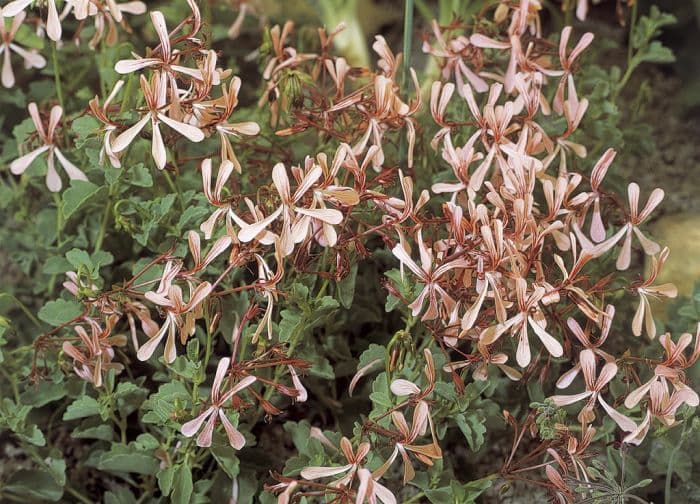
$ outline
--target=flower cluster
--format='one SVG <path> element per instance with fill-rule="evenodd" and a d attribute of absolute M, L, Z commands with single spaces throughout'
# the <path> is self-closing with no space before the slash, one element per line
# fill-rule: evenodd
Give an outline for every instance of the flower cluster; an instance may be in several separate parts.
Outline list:
<path fill-rule="evenodd" d="M 400 312 L 407 326 L 388 342 L 386 356 L 364 359 L 349 387 L 350 396 L 361 378 L 385 367 L 369 398 L 382 406 L 357 420 L 352 437 L 311 428 L 311 437 L 320 444 L 318 460 L 273 476 L 277 483 L 267 486 L 281 504 L 308 498 L 345 502 L 398 503 L 416 477 L 415 462 L 428 469 L 443 459 L 442 440 L 456 404 L 462 402 L 468 371 L 475 383 L 528 383 L 536 373 L 552 382 L 543 411 L 577 412 L 580 429 L 555 423 L 551 436 L 542 433 L 542 413 L 532 410 L 521 424 L 507 410 L 502 414 L 515 433 L 511 454 L 499 473 L 505 480 L 531 470 L 563 503 L 572 496 L 564 475 L 588 480 L 585 457 L 604 415 L 623 431 L 622 443 L 640 445 L 655 421 L 666 427 L 676 426 L 679 407 L 699 405 L 685 372 L 700 359 L 700 324 L 691 354 L 692 334 L 657 336 L 652 299 L 678 296 L 674 285 L 656 283 L 670 252 L 647 237 L 645 225 L 665 194 L 654 188 L 641 210 L 639 185 L 628 183 L 626 204 L 605 183 L 606 172 L 614 168 L 616 150 L 606 147 L 588 174 L 585 123 L 589 102 L 576 91 L 577 73 L 594 34 L 583 33 L 574 44 L 572 26 L 560 31 L 557 48 L 543 38 L 540 1 L 499 2 L 489 23 L 439 25 L 434 21 L 421 47 L 441 70 L 424 83 L 380 35 L 372 45 L 377 61 L 373 68 L 357 68 L 333 53 L 333 41 L 346 26 L 320 30 L 307 51 L 292 45 L 293 23 L 269 28 L 259 51 L 262 81 L 256 116 L 240 121 L 239 95 L 245 82 L 222 64 L 225 55 L 211 48 L 197 2 L 188 0 L 188 16 L 170 28 L 162 11 L 148 13 L 159 43 L 113 65 L 121 78 L 85 105 L 98 124 L 98 158 L 111 178 L 144 161 L 178 193 L 185 229 L 169 230 L 176 243 L 136 269 L 131 279 L 102 288 L 73 270 L 63 286 L 83 307 L 82 313 L 36 340 L 35 349 L 45 352 L 61 332 L 61 349 L 77 376 L 100 389 L 128 364 L 128 354 L 191 380 L 188 408 L 174 408 L 167 420 L 178 425 L 172 436 L 188 447 L 216 447 L 219 423 L 231 448 L 241 451 L 252 436 L 238 421 L 253 423 L 294 410 L 316 393 L 302 377 L 320 364 L 308 350 L 330 334 L 316 332 L 319 314 L 348 301 L 341 287 L 360 262 L 382 249 L 398 271 L 387 273 L 388 305 Z M 70 140 L 59 104 L 43 115 L 34 102 L 27 107 L 35 130 L 9 167 L 14 176 L 25 173 L 35 159 L 47 154 L 46 186 L 54 193 L 63 189 L 55 158 L 71 180 L 87 181 L 87 175 L 61 153 Z M 55 42 L 62 37 L 61 21 L 71 14 L 81 25 L 91 18 L 96 25 L 90 47 L 115 44 L 117 24 L 128 30 L 123 14 L 146 14 L 143 2 L 68 0 L 60 15 L 53 0 L 46 0 L 47 18 L 38 23 Z M 622 331 L 660 343 L 666 357 L 658 361 L 618 353 L 613 290 L 639 296 L 637 312 Z M 22 56 L 27 67 L 45 67 L 44 57 L 13 42 L 32 1 L 14 0 L 1 9 L 4 17 L 15 17 L 9 30 L 2 27 L 3 86 L 14 85 L 11 55 Z M 647 255 L 653 265 L 647 277 L 629 281 L 625 272 Z M 198 188 L 184 194 L 169 177 L 186 173 Z M 514 458 L 527 432 L 534 438 L 540 442 L 518 461 Z M 229 34 L 236 37 L 251 6 L 244 1 Z M 206 402 L 200 407 L 199 393 L 210 367 L 214 374 Z M 424 190 L 415 188 L 434 172 L 429 164 L 442 168 Z M 622 377 L 629 387 L 624 397 L 612 390 Z M 463 432 L 479 430 L 462 419 L 457 424 Z M 578 392 L 550 395 L 558 389 L 583 388 Z M 386 483 L 400 470 L 400 486 Z M 577 14 L 585 18 L 586 1 L 580 1 Z M 403 365 L 420 362 L 412 375 Z M 415 325 L 425 339 L 411 339 Z M 234 328 L 225 337 L 219 325 Z M 99 256 L 104 230 L 94 250 Z M 201 359 L 199 341 L 207 342 Z"/>

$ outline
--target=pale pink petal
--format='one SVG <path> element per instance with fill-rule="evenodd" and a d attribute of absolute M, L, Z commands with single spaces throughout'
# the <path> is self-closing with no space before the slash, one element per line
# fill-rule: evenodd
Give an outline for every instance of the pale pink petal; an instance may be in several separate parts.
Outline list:
<path fill-rule="evenodd" d="M 646 219 L 661 202 L 664 198 L 665 192 L 661 189 L 656 187 L 652 192 L 643 210 L 639 214 L 639 222 L 640 222 Z"/>
<path fill-rule="evenodd" d="M 596 390 L 600 391 L 602 388 L 616 376 L 618 370 L 618 366 L 613 362 L 607 362 L 603 367 L 596 381 Z"/>
<path fill-rule="evenodd" d="M 379 500 L 384 504 L 397 504 L 396 498 L 392 492 L 387 488 L 376 481 L 375 481 L 373 485 L 373 489 L 374 493 Z"/>
<path fill-rule="evenodd" d="M 635 336 L 640 336 L 642 333 L 642 327 L 645 311 L 647 311 L 647 305 L 646 296 L 640 292 L 640 300 L 632 322 L 632 331 Z"/>
<path fill-rule="evenodd" d="M 144 344 L 140 347 L 137 353 L 137 358 L 141 361 L 145 361 L 149 359 L 152 355 L 165 335 L 168 330 L 170 323 L 170 319 L 166 319 L 162 326 L 156 335 L 151 338 Z"/>
<path fill-rule="evenodd" d="M 6 88 L 12 88 L 15 83 L 15 79 L 13 71 L 11 64 L 11 52 L 8 47 L 0 45 L 0 53 L 4 50 L 2 71 L 1 78 L 2 85 Z M 4 24 L 4 19 L 2 21 Z"/>
<path fill-rule="evenodd" d="M 48 150 L 51 146 L 45 145 L 22 156 L 14 161 L 10 165 L 10 170 L 12 174 L 18 175 L 22 174 L 31 164 L 37 157 Z"/>
<path fill-rule="evenodd" d="M 230 363 L 230 358 L 224 357 L 218 362 L 215 377 L 212 386 L 212 399 L 215 395 L 218 397 L 221 386 L 226 375 L 229 369 Z"/>
<path fill-rule="evenodd" d="M 211 446 L 212 442 L 213 433 L 216 422 L 217 416 L 216 411 L 215 411 L 210 415 L 206 424 L 197 438 L 196 442 L 197 446 L 202 447 L 207 447 Z M 214 408 L 214 410 L 220 410 L 218 408 Z"/>
<path fill-rule="evenodd" d="M 122 151 L 128 147 L 145 126 L 151 117 L 150 114 L 146 114 L 135 124 L 116 137 L 112 145 L 113 152 L 117 153 Z"/>
<path fill-rule="evenodd" d="M 311 480 L 332 476 L 345 472 L 346 472 L 352 468 L 352 463 L 347 465 L 338 467 L 322 467 L 314 466 L 305 468 L 301 471 L 301 475 L 304 479 Z"/>
<path fill-rule="evenodd" d="M 623 431 L 628 432 L 633 432 L 638 428 L 635 422 L 626 416 L 620 413 L 607 404 L 602 397 L 598 396 L 598 400 L 605 410 L 608 415 L 612 418 Z"/>
<path fill-rule="evenodd" d="M 159 126 L 159 125 L 154 118 L 152 121 L 152 132 L 153 132 L 151 153 L 157 167 L 160 170 L 164 169 L 167 159 L 167 154 Z"/>
<path fill-rule="evenodd" d="M 204 133 L 199 128 L 172 119 L 162 113 L 158 113 L 157 116 L 161 121 L 167 125 L 193 142 L 201 142 L 205 137 Z"/>
<path fill-rule="evenodd" d="M 49 150 L 49 154 L 47 158 L 47 163 L 46 184 L 48 189 L 52 192 L 57 192 L 61 190 L 62 186 L 62 181 L 55 168 L 55 160 L 53 150 Z"/>
<path fill-rule="evenodd" d="M 246 442 L 245 438 L 232 424 L 221 408 L 219 411 L 219 416 L 226 432 L 230 444 L 234 449 L 238 450 L 242 449 Z"/>
<path fill-rule="evenodd" d="M 562 389 L 567 388 L 573 381 L 579 373 L 581 369 L 580 364 L 577 363 L 574 367 L 565 373 L 557 380 L 556 385 L 557 388 Z"/>
<path fill-rule="evenodd" d="M 531 360 L 531 354 L 529 340 L 527 332 L 527 323 L 523 322 L 520 329 L 520 334 L 518 342 L 516 353 L 516 360 L 519 366 L 526 367 L 530 364 Z"/>
<path fill-rule="evenodd" d="M 54 148 L 53 150 L 57 157 L 59 162 L 71 180 L 79 180 L 86 181 L 88 180 L 85 174 L 65 157 L 58 148 Z"/>
<path fill-rule="evenodd" d="M 578 394 L 572 395 L 556 395 L 549 398 L 555 405 L 560 407 L 572 404 L 579 401 L 591 396 L 594 393 L 591 391 L 587 391 Z"/>
<path fill-rule="evenodd" d="M 61 23 L 55 3 L 55 0 L 48 0 L 48 11 L 46 25 L 46 32 L 49 38 L 54 41 L 59 41 L 61 37 L 62 30 Z"/>
<path fill-rule="evenodd" d="M 200 429 L 205 420 L 214 412 L 215 407 L 209 407 L 197 417 L 187 422 L 182 425 L 180 431 L 183 435 L 187 437 L 191 437 L 195 435 Z"/>
<path fill-rule="evenodd" d="M 398 396 L 406 396 L 420 393 L 420 388 L 414 383 L 404 379 L 396 379 L 391 383 L 390 388 L 393 393 Z"/>
<path fill-rule="evenodd" d="M 655 375 L 653 378 L 638 388 L 629 393 L 625 399 L 625 407 L 630 409 L 635 407 L 644 397 L 647 393 L 653 384 L 656 382 L 657 378 Z"/>
<path fill-rule="evenodd" d="M 150 16 L 152 22 L 160 41 L 162 53 L 166 61 L 170 59 L 170 55 L 171 51 L 169 34 L 167 28 L 163 14 L 159 11 L 151 11 Z"/>
<path fill-rule="evenodd" d="M 544 329 L 531 317 L 528 317 L 531 327 L 547 350 L 553 357 L 560 357 L 563 353 L 563 348 L 561 344 Z"/>
<path fill-rule="evenodd" d="M 333 209 L 328 209 L 322 208 L 316 209 L 296 208 L 295 210 L 297 213 L 335 225 L 340 224 L 343 220 L 343 215 L 340 211 Z"/>
<path fill-rule="evenodd" d="M 291 195 L 289 181 L 284 164 L 282 163 L 277 163 L 273 168 L 272 172 L 272 176 L 273 182 L 280 196 L 285 203 L 289 203 L 291 199 Z"/>
<path fill-rule="evenodd" d="M 34 0 L 14 0 L 9 3 L 3 7 L 1 12 L 3 17 L 14 17 L 26 8 Z"/>
<path fill-rule="evenodd" d="M 304 176 L 301 182 L 294 193 L 293 198 L 295 202 L 299 200 L 318 180 L 322 176 L 323 172 L 320 166 L 316 165 Z"/>
<path fill-rule="evenodd" d="M 307 391 L 303 385 L 296 372 L 292 366 L 288 366 L 292 379 L 293 384 L 295 389 L 300 393 L 294 398 L 296 402 L 304 402 L 308 399 L 308 395 Z"/>
<path fill-rule="evenodd" d="M 631 444 L 638 445 L 643 441 L 647 434 L 651 424 L 651 413 L 648 409 L 645 417 L 638 427 L 629 434 L 623 439 L 623 442 Z"/>
<path fill-rule="evenodd" d="M 633 230 L 637 237 L 644 250 L 647 255 L 654 255 L 660 252 L 661 248 L 659 244 L 653 241 L 648 238 L 641 232 L 637 226 L 633 226 Z"/>
<path fill-rule="evenodd" d="M 162 63 L 161 59 L 153 58 L 142 58 L 138 59 L 127 59 L 118 61 L 115 65 L 114 70 L 120 74 L 130 74 L 149 67 L 156 66 Z"/>
<path fill-rule="evenodd" d="M 596 378 L 596 361 L 595 354 L 589 349 L 584 349 L 579 356 L 579 361 L 583 374 L 587 390 L 592 390 L 594 386 Z"/>
<path fill-rule="evenodd" d="M 250 375 L 243 378 L 237 383 L 228 391 L 227 391 L 222 400 L 224 402 L 237 393 L 248 387 L 258 379 L 254 376 Z"/>
<path fill-rule="evenodd" d="M 472 34 L 469 40 L 472 45 L 483 48 L 502 49 L 507 49 L 511 48 L 511 44 L 507 42 L 502 42 L 486 36 L 480 33 Z"/>
<path fill-rule="evenodd" d="M 280 207 L 266 218 L 260 221 L 247 225 L 241 225 L 241 229 L 238 233 L 238 237 L 243 243 L 249 242 L 256 238 L 261 233 L 274 221 L 278 218 L 282 211 L 282 207 Z"/>
<path fill-rule="evenodd" d="M 616 266 L 618 270 L 624 270 L 628 269 L 631 262 L 631 253 L 632 231 L 632 226 L 629 225 L 622 229 L 626 229 L 626 233 L 622 248 L 616 262 Z"/>

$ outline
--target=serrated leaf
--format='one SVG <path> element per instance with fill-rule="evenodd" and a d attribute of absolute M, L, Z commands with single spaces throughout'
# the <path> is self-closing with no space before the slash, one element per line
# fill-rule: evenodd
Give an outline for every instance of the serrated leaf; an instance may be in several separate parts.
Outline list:
<path fill-rule="evenodd" d="M 60 299 L 55 301 L 51 301 L 45 304 L 39 311 L 37 316 L 41 320 L 53 326 L 59 326 L 77 317 L 83 313 L 83 309 L 82 305 L 74 301 L 68 301 Z"/>
<path fill-rule="evenodd" d="M 342 306 L 349 309 L 352 305 L 354 299 L 358 268 L 358 264 L 354 264 L 350 269 L 348 275 L 339 282 L 338 281 L 337 288 L 338 298 Z"/>
<path fill-rule="evenodd" d="M 76 180 L 71 180 L 70 187 L 63 192 L 62 199 L 62 211 L 65 219 L 67 220 L 95 195 L 100 191 L 101 187 L 88 181 Z"/>
<path fill-rule="evenodd" d="M 465 437 L 471 450 L 474 452 L 478 451 L 484 443 L 484 434 L 486 433 L 485 420 L 473 412 L 462 414 L 454 416 L 455 421 Z"/>
<path fill-rule="evenodd" d="M 63 416 L 63 420 L 72 420 L 100 414 L 100 405 L 97 400 L 89 396 L 82 396 L 69 405 Z"/>
<path fill-rule="evenodd" d="M 172 490 L 173 478 L 174 480 L 175 467 L 171 466 L 162 469 L 157 473 L 158 485 L 163 495 L 164 496 L 168 496 Z"/>
<path fill-rule="evenodd" d="M 160 463 L 158 459 L 149 453 L 141 452 L 122 444 L 114 443 L 109 452 L 103 453 L 100 457 L 97 467 L 100 470 L 116 473 L 134 473 L 148 475 L 154 475 L 158 471 Z"/>
<path fill-rule="evenodd" d="M 191 469 L 186 465 L 182 464 L 175 470 L 171 499 L 172 504 L 189 504 L 192 493 L 194 488 L 193 485 Z"/>

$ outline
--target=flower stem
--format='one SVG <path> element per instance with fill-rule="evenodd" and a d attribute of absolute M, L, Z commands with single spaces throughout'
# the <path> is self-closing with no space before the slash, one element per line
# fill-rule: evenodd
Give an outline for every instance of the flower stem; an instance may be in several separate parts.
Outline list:
<path fill-rule="evenodd" d="M 95 243 L 95 253 L 101 249 L 110 215 L 111 213 L 111 200 L 108 198 L 102 218 L 100 228 Z"/>
<path fill-rule="evenodd" d="M 58 101 L 61 108 L 65 110 L 62 89 L 60 70 L 59 67 L 56 46 L 55 42 L 51 44 L 51 54 L 55 85 Z"/>

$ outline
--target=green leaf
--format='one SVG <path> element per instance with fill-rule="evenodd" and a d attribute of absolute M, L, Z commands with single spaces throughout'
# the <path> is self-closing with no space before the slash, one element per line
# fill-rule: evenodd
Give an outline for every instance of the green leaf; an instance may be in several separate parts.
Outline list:
<path fill-rule="evenodd" d="M 160 489 L 164 496 L 168 496 L 172 490 L 173 478 L 174 480 L 175 467 L 170 466 L 164 468 L 159 471 L 157 475 L 158 483 Z"/>
<path fill-rule="evenodd" d="M 358 270 L 358 265 L 354 264 L 351 268 L 347 276 L 337 283 L 337 290 L 338 298 L 342 306 L 349 309 L 352 305 L 354 299 L 356 282 Z"/>
<path fill-rule="evenodd" d="M 71 180 L 70 187 L 64 191 L 62 198 L 63 205 L 62 209 L 64 217 L 67 220 L 89 200 L 102 188 L 88 181 L 76 180 Z"/>
<path fill-rule="evenodd" d="M 83 309 L 82 305 L 74 301 L 68 301 L 60 299 L 55 301 L 51 301 L 45 304 L 38 312 L 38 318 L 43 321 L 53 326 L 59 326 L 72 320 L 83 313 Z"/>
<path fill-rule="evenodd" d="M 226 474 L 232 480 L 237 477 L 240 472 L 240 465 L 238 457 L 235 455 L 236 451 L 228 444 L 223 444 L 219 445 L 215 445 L 211 447 L 210 451 L 220 467 Z"/>
<path fill-rule="evenodd" d="M 37 385 L 27 389 L 22 393 L 21 402 L 36 408 L 40 407 L 63 398 L 66 394 L 66 384 L 47 381 L 40 381 Z"/>
<path fill-rule="evenodd" d="M 155 475 L 159 469 L 160 461 L 154 456 L 149 453 L 136 451 L 132 446 L 128 446 L 118 443 L 114 443 L 109 452 L 103 453 L 100 457 L 97 467 L 100 470 L 116 473 L 134 473 L 148 475 Z"/>
<path fill-rule="evenodd" d="M 72 420 L 100 414 L 100 405 L 97 400 L 89 396 L 82 396 L 77 399 L 71 404 L 67 408 L 63 416 L 63 420 Z"/>
<path fill-rule="evenodd" d="M 79 149 L 83 147 L 87 141 L 88 137 L 93 136 L 99 132 L 100 124 L 95 118 L 89 115 L 85 115 L 74 120 L 71 124 L 71 131 L 75 133 L 78 136 L 75 140 L 75 147 Z"/>
<path fill-rule="evenodd" d="M 645 51 L 640 53 L 638 57 L 638 62 L 665 63 L 672 63 L 676 59 L 671 49 L 665 47 L 660 41 L 653 41 Z"/>
<path fill-rule="evenodd" d="M 142 162 L 129 168 L 126 174 L 126 178 L 127 182 L 134 186 L 147 188 L 153 186 L 153 178 L 150 171 Z"/>
<path fill-rule="evenodd" d="M 369 397 L 375 407 L 380 406 L 381 412 L 392 407 L 393 407 L 393 402 L 389 394 L 389 386 L 386 372 L 381 372 L 377 377 L 372 384 L 372 392 Z"/>
<path fill-rule="evenodd" d="M 476 452 L 480 449 L 484 442 L 484 435 L 486 432 L 485 419 L 475 412 L 470 412 L 457 415 L 454 418 L 457 425 L 464 435 L 472 452 Z"/>
<path fill-rule="evenodd" d="M 59 501 L 63 495 L 63 487 L 57 483 L 53 475 L 45 470 L 26 470 L 22 469 L 13 474 L 3 486 L 3 493 L 7 492 L 22 497 L 25 502 L 27 498 L 36 499 L 40 501 Z"/>
<path fill-rule="evenodd" d="M 172 504 L 189 504 L 193 489 L 193 485 L 191 469 L 187 465 L 183 464 L 178 467 L 175 472 L 171 500 Z"/>
<path fill-rule="evenodd" d="M 76 269 L 78 269 L 82 266 L 92 269 L 93 265 L 89 255 L 86 251 L 75 248 L 73 248 L 65 254 L 66 258 L 71 265 Z"/>
<path fill-rule="evenodd" d="M 651 452 L 653 456 L 649 458 L 647 465 L 652 474 L 661 476 L 666 474 L 670 460 L 673 458 L 673 472 L 684 482 L 691 480 L 693 472 L 693 463 L 688 452 L 683 450 L 674 450 L 674 446 L 667 438 L 659 438 L 653 440 L 651 447 Z"/>
<path fill-rule="evenodd" d="M 71 436 L 76 439 L 98 439 L 111 442 L 114 438 L 114 432 L 111 425 L 103 424 L 92 426 L 93 427 L 77 427 L 72 431 Z"/>

